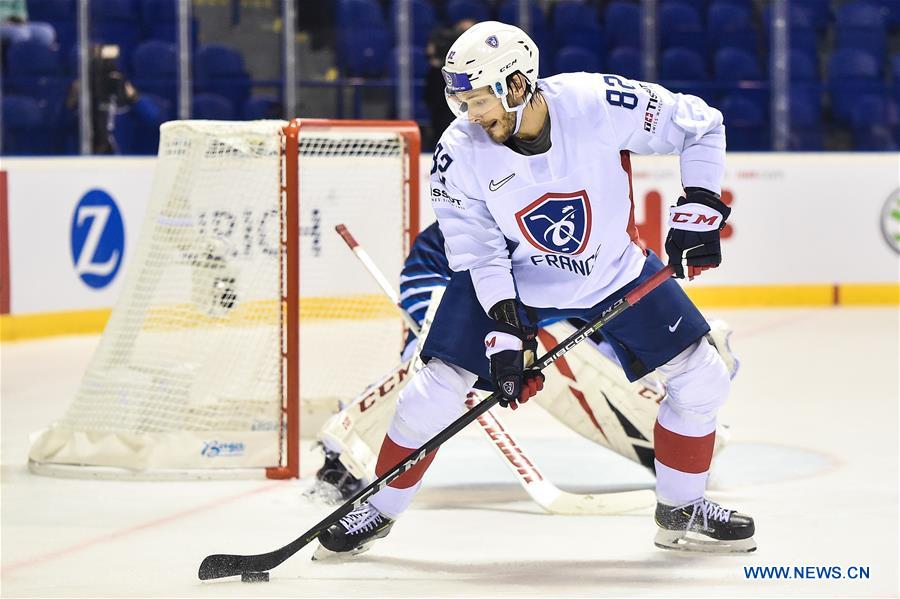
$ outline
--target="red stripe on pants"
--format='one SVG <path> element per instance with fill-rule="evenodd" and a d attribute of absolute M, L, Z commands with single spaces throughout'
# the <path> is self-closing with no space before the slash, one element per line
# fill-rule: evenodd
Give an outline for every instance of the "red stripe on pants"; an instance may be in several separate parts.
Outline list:
<path fill-rule="evenodd" d="M 681 435 L 665 429 L 657 420 L 654 430 L 654 447 L 656 459 L 669 468 L 682 472 L 698 474 L 708 471 L 711 463 L 715 439 L 715 431 L 703 437 L 693 437 Z"/>
<path fill-rule="evenodd" d="M 418 448 L 406 448 L 397 444 L 386 435 L 380 450 L 376 466 L 376 476 L 381 476 Z M 412 487 L 420 481 L 436 455 L 437 451 L 434 451 L 416 464 L 410 469 L 389 484 L 392 488 L 404 489 Z"/>

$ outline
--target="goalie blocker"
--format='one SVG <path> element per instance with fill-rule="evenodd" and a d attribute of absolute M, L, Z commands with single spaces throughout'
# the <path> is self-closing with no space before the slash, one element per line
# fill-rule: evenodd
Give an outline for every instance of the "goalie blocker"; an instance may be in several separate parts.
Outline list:
<path fill-rule="evenodd" d="M 603 343 L 585 342 L 575 347 L 551 368 L 537 403 L 574 432 L 654 471 L 653 432 L 659 405 L 666 393 L 664 381 L 655 373 L 633 382 L 629 382 L 609 347 Z M 326 466 L 319 472 L 319 478 L 337 487 L 344 498 L 351 496 L 362 484 L 374 480 L 377 456 L 395 409 L 399 394 L 416 369 L 409 360 L 400 365 L 370 387 L 353 402 L 328 420 L 317 435 L 326 449 Z M 725 322 L 712 320 L 708 339 L 723 358 L 732 377 L 736 374 L 739 364 L 729 346 L 730 329 Z M 578 328 L 569 322 L 560 321 L 541 328 L 538 334 L 539 352 L 545 352 Z M 721 426 L 716 436 L 715 451 L 719 451 L 727 440 Z M 339 466 L 344 467 L 355 480 L 347 479 Z"/>

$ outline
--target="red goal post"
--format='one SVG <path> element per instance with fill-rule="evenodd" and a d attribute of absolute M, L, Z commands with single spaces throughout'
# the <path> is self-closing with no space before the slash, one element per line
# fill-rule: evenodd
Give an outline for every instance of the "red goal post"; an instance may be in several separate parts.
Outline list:
<path fill-rule="evenodd" d="M 286 388 L 284 408 L 288 434 L 285 445 L 287 454 L 284 466 L 266 469 L 267 477 L 278 479 L 299 477 L 300 405 L 300 376 L 299 343 L 300 327 L 290 325 L 299 322 L 300 295 L 299 254 L 300 225 L 299 210 L 301 200 L 299 181 L 299 140 L 302 133 L 312 129 L 322 131 L 360 128 L 395 132 L 404 140 L 405 170 L 403 183 L 408 197 L 403 203 L 405 207 L 405 249 L 407 253 L 419 231 L 419 159 L 421 151 L 420 131 L 415 121 L 299 119 L 291 121 L 284 129 L 283 183 L 281 190 L 285 207 L 286 233 L 286 278 L 288 282 L 285 294 L 287 330 L 282 359 L 285 372 Z"/>

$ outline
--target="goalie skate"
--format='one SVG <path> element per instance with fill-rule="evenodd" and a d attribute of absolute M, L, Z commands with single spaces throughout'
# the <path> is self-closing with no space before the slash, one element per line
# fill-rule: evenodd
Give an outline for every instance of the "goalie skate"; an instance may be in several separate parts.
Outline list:
<path fill-rule="evenodd" d="M 655 515 L 656 522 L 659 528 L 655 540 L 655 545 L 660 548 L 695 552 L 718 553 L 745 553 L 754 551 L 757 547 L 753 537 L 755 530 L 754 520 L 750 517 L 722 507 L 704 497 L 694 502 L 678 506 L 672 506 L 658 503 Z"/>
<path fill-rule="evenodd" d="M 366 501 L 335 524 L 331 526 L 319 536 L 320 544 L 313 556 L 312 560 L 337 559 L 355 556 L 368 550 L 373 542 L 388 535 L 395 521 L 382 514 Z"/>

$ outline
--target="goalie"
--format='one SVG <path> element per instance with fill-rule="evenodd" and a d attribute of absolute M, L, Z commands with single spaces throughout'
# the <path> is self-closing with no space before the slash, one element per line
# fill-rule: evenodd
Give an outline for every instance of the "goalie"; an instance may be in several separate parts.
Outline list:
<path fill-rule="evenodd" d="M 666 395 L 665 382 L 654 373 L 632 383 L 626 378 L 611 347 L 597 334 L 589 341 L 578 345 L 553 365 L 554 375 L 547 377 L 538 404 L 559 421 L 580 435 L 654 471 L 653 432 L 659 405 Z M 420 341 L 411 332 L 401 356 L 402 365 L 371 386 L 359 397 L 328 420 L 317 435 L 325 454 L 324 465 L 317 471 L 318 486 L 315 493 L 329 501 L 346 500 L 374 479 L 378 452 L 393 415 L 399 393 L 413 374 L 415 349 Z M 400 306 L 421 328 L 429 311 L 435 310 L 451 273 L 444 250 L 444 239 L 435 222 L 417 237 L 406 260 L 400 279 Z M 574 332 L 582 324 L 578 321 L 542 322 L 538 334 L 539 352 L 543 353 Z M 739 364 L 727 344 L 731 331 L 723 321 L 711 321 L 708 338 L 724 360 L 731 377 L 735 377 Z M 721 429 L 716 437 L 718 450 L 726 438 Z"/>

